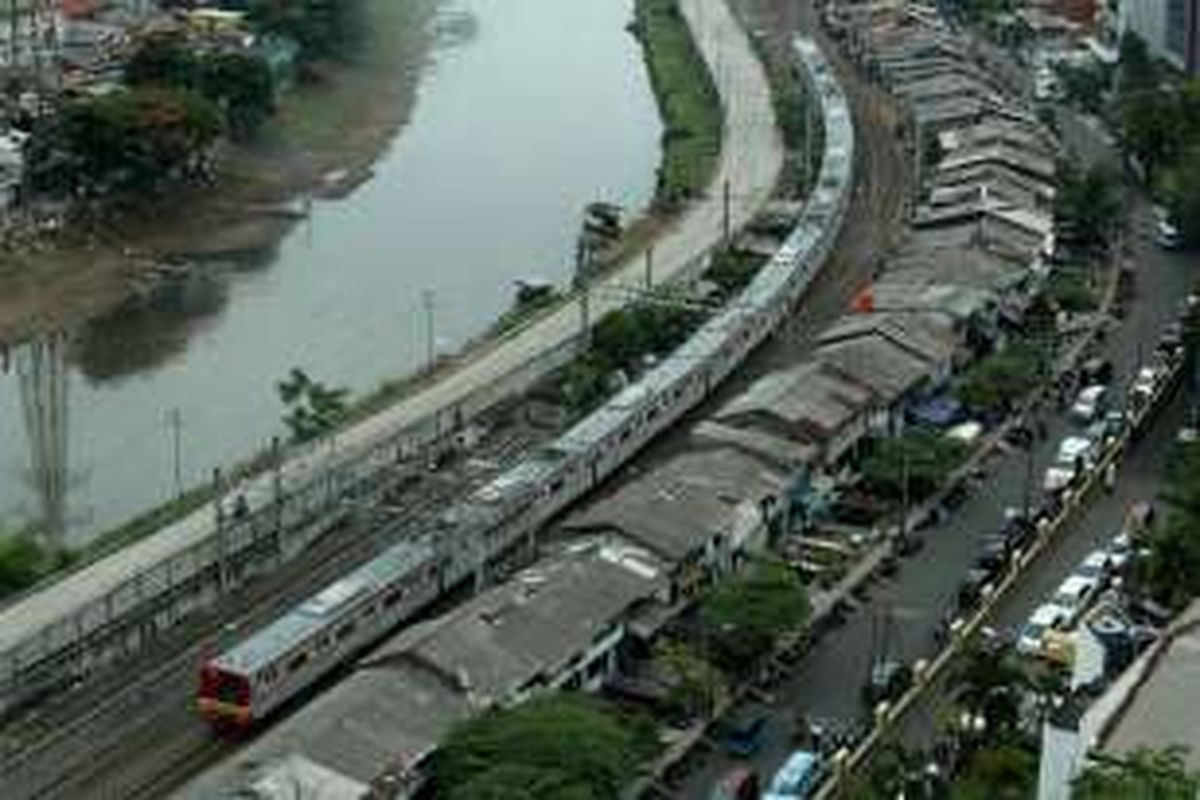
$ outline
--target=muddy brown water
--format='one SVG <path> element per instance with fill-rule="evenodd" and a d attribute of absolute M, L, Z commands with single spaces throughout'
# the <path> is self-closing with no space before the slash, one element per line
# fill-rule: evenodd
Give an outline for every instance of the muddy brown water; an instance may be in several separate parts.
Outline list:
<path fill-rule="evenodd" d="M 573 242 L 585 203 L 605 199 L 635 211 L 649 203 L 659 156 L 661 126 L 637 42 L 624 28 L 632 18 L 632 0 L 459 0 L 445 3 L 432 23 L 436 36 L 411 117 L 367 182 L 343 200 L 322 201 L 270 251 L 211 265 L 202 271 L 164 284 L 153 296 L 74 332 L 67 362 L 68 541 L 76 544 L 174 495 L 174 410 L 178 409 L 180 469 L 186 486 L 205 480 L 213 468 L 243 459 L 283 430 L 274 383 L 296 366 L 320 380 L 362 393 L 421 366 L 427 346 L 423 292 L 432 292 L 437 348 L 448 353 L 482 332 L 511 304 L 516 279 L 536 277 L 564 285 L 570 280 Z M 41 503 L 30 479 L 31 459 L 17 370 L 0 364 L 0 519 L 13 524 L 38 516 Z"/>

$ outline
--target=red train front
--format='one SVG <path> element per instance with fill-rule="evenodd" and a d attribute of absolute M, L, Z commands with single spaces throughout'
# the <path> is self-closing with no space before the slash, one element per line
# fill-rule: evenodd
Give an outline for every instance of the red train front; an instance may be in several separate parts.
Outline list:
<path fill-rule="evenodd" d="M 252 699 L 250 682 L 246 676 L 222 670 L 212 662 L 207 662 L 201 667 L 198 700 L 198 708 L 201 715 L 216 726 L 223 727 L 246 728 L 252 723 L 251 703 Z"/>

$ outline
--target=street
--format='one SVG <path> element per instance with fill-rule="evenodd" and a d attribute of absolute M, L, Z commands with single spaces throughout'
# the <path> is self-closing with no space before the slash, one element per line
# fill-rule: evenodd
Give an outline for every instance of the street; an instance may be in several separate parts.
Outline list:
<path fill-rule="evenodd" d="M 844 721 L 860 718 L 866 710 L 859 696 L 874 654 L 911 661 L 936 653 L 934 631 L 944 612 L 952 608 L 959 583 L 977 555 L 981 538 L 999 531 L 1005 508 L 1023 506 L 1028 476 L 1033 477 L 1032 496 L 1036 502 L 1045 466 L 1053 459 L 1059 440 L 1078 428 L 1059 413 L 1046 416 L 1048 437 L 1034 445 L 1032 471 L 1025 450 L 994 454 L 988 464 L 986 477 L 974 490 L 969 500 L 941 525 L 925 530 L 925 549 L 902 564 L 896 577 L 870 587 L 868 598 L 846 623 L 820 637 L 789 679 L 777 688 L 767 711 L 770 717 L 752 765 L 766 781 L 792 752 L 797 716 Z M 1129 503 L 1154 496 L 1168 447 L 1186 407 L 1181 394 L 1132 448 L 1120 470 L 1115 494 L 1100 497 L 1062 532 L 1001 607 L 995 625 L 1016 627 L 1098 542 L 1116 534 Z M 1128 244 L 1136 277 L 1136 297 L 1127 308 L 1124 319 L 1110 328 L 1098 353 L 1113 361 L 1115 385 L 1123 388 L 1152 352 L 1162 329 L 1177 316 L 1194 283 L 1189 257 L 1163 250 L 1154 243 L 1152 212 L 1143 195 L 1132 194 Z M 679 786 L 675 797 L 705 798 L 717 778 L 737 762 L 717 748 Z M 927 739 L 937 712 L 919 711 L 908 718 L 904 731 L 915 741 Z M 1081 143 L 1093 129 L 1085 125 L 1072 130 L 1068 138 L 1088 148 L 1087 158 L 1104 157 L 1103 142 L 1097 138 Z"/>

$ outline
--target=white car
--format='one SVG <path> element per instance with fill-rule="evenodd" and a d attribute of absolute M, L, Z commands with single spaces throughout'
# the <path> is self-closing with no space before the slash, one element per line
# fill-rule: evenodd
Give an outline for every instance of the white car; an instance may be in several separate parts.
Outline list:
<path fill-rule="evenodd" d="M 1070 612 L 1052 603 L 1048 603 L 1040 606 L 1036 609 L 1021 629 L 1018 635 L 1016 646 L 1017 651 L 1022 654 L 1032 656 L 1040 655 L 1043 646 L 1046 633 L 1060 628 L 1066 623 L 1070 616 Z"/>
<path fill-rule="evenodd" d="M 1076 478 L 1078 466 L 1081 462 L 1084 469 L 1090 468 L 1094 460 L 1097 443 L 1086 436 L 1070 436 L 1061 441 L 1054 465 L 1047 469 L 1043 483 L 1044 490 L 1050 492 L 1058 491 L 1066 487 Z"/>
<path fill-rule="evenodd" d="M 1104 411 L 1107 398 L 1107 389 L 1104 385 L 1095 384 L 1085 388 L 1080 392 L 1071 409 L 1071 416 L 1078 421 L 1086 423 L 1092 422 Z"/>
<path fill-rule="evenodd" d="M 1111 569 L 1116 572 L 1123 571 L 1134 554 L 1131 537 L 1126 533 L 1119 533 L 1111 542 L 1106 552 Z"/>
<path fill-rule="evenodd" d="M 1114 568 L 1113 561 L 1108 550 L 1097 550 L 1091 551 L 1073 572 L 1073 576 L 1079 576 L 1095 581 L 1099 584 L 1106 582 Z"/>
<path fill-rule="evenodd" d="M 1065 622 L 1069 625 L 1073 625 L 1087 608 L 1099 588 L 1100 581 L 1078 574 L 1072 574 L 1059 587 L 1051 603 L 1057 607 L 1066 611 L 1067 615 Z"/>
<path fill-rule="evenodd" d="M 1160 247 L 1170 250 L 1177 249 L 1182 243 L 1182 235 L 1178 228 L 1168 220 L 1161 220 L 1157 223 L 1156 230 L 1156 240 Z"/>
<path fill-rule="evenodd" d="M 1130 390 L 1131 394 L 1139 396 L 1144 400 L 1148 399 L 1155 393 L 1159 379 L 1159 373 L 1153 366 L 1145 366 L 1140 368 L 1134 380 Z"/>

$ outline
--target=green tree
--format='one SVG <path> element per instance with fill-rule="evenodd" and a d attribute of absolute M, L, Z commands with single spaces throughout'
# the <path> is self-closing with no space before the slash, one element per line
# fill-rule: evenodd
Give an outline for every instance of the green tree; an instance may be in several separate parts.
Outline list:
<path fill-rule="evenodd" d="M 251 0 L 248 4 L 248 17 L 258 31 L 290 38 L 300 45 L 302 57 L 309 61 L 326 58 L 351 59 L 366 38 L 366 29 L 361 0 Z"/>
<path fill-rule="evenodd" d="M 1169 748 L 1164 750 L 1141 749 L 1122 759 L 1103 758 L 1084 771 L 1074 783 L 1072 794 L 1073 800 L 1194 800 L 1200 790 L 1200 775 L 1186 771 L 1182 748 Z"/>
<path fill-rule="evenodd" d="M 245 52 L 215 53 L 204 59 L 201 81 L 201 88 L 205 95 L 221 106 L 224 112 L 225 125 L 231 136 L 237 139 L 250 138 L 275 111 L 275 92 L 274 79 L 268 64 L 261 58 Z"/>
<path fill-rule="evenodd" d="M 911 429 L 898 436 L 876 440 L 872 452 L 863 461 L 861 471 L 865 481 L 874 493 L 895 499 L 904 497 L 906 479 L 910 499 L 918 499 L 928 496 L 942 484 L 951 471 L 961 463 L 968 450 L 963 443 L 925 429 Z"/>
<path fill-rule="evenodd" d="M 1040 382 L 1041 368 L 1041 358 L 1036 348 L 1026 344 L 1015 344 L 1004 350 L 990 355 L 973 364 L 963 375 L 957 387 L 957 397 L 972 410 L 981 413 L 1007 411 L 1013 403 L 1027 395 Z"/>
<path fill-rule="evenodd" d="M 330 388 L 319 382 L 313 380 L 301 369 L 293 368 L 287 378 L 277 384 L 278 394 L 286 409 L 284 420 L 293 442 L 300 443 L 312 440 L 334 429 L 344 417 L 347 409 L 346 401 L 349 391 L 344 388 Z"/>
<path fill-rule="evenodd" d="M 52 559 L 43 547 L 31 536 L 23 534 L 10 534 L 0 529 L 0 597 L 17 592 L 33 585 L 53 567 Z"/>
<path fill-rule="evenodd" d="M 700 620 L 705 629 L 710 660 L 726 674 L 744 674 L 772 649 L 776 638 L 786 632 L 800 628 L 808 618 L 809 606 L 805 589 L 795 573 L 784 564 L 771 560 L 756 560 L 742 572 L 718 583 L 706 592 L 700 602 Z"/>
<path fill-rule="evenodd" d="M 1038 755 L 1023 748 L 1011 745 L 1001 745 L 982 749 L 973 755 L 965 769 L 952 785 L 951 800 L 1026 800 L 1036 793 L 1038 766 Z"/>
<path fill-rule="evenodd" d="M 218 111 L 209 101 L 192 91 L 155 86 L 116 90 L 101 97 L 71 100 L 53 117 L 35 131 L 30 150 L 30 168 L 35 190 L 54 195 L 96 195 L 111 192 L 155 190 L 172 181 L 190 179 L 204 172 L 209 149 L 221 129 Z"/>
<path fill-rule="evenodd" d="M 666 679 L 669 684 L 669 695 L 667 699 L 668 713 L 678 717 L 685 718 L 708 714 L 726 688 L 724 678 L 716 668 L 702 659 L 683 643 L 666 641 L 655 646 L 654 663 L 656 673 Z"/>
<path fill-rule="evenodd" d="M 1178 227 L 1185 244 L 1193 248 L 1200 246 L 1200 146 L 1191 146 L 1181 158 L 1173 173 L 1164 180 L 1167 204 Z"/>
<path fill-rule="evenodd" d="M 434 758 L 434 780 L 439 795 L 458 800 L 488 800 L 492 798 L 544 800 L 567 798 L 586 800 L 616 797 L 635 767 L 652 755 L 657 745 L 652 725 L 642 720 L 625 717 L 595 698 L 567 693 L 556 693 L 538 697 L 514 708 L 493 710 L 453 729 Z"/>
<path fill-rule="evenodd" d="M 275 87 L 273 77 L 269 67 L 263 59 L 249 52 L 233 51 L 198 51 L 183 38 L 175 35 L 159 35 L 151 38 L 135 51 L 125 65 L 126 83 L 136 87 L 165 87 L 199 93 L 221 109 L 225 128 L 233 138 L 248 139 L 274 112 Z"/>
<path fill-rule="evenodd" d="M 973 715 L 981 715 L 986 723 L 985 731 L 989 740 L 995 742 L 1009 740 L 1018 729 L 1022 695 L 1031 686 L 1029 678 L 1009 653 L 998 652 L 993 648 L 974 643 L 964 653 L 949 676 L 950 693 L 958 707 Z"/>
<path fill-rule="evenodd" d="M 1060 240 L 1091 248 L 1102 248 L 1106 246 L 1119 222 L 1122 210 L 1119 177 L 1105 164 L 1096 164 L 1083 171 L 1074 161 L 1067 160 L 1060 163 L 1056 172 L 1057 188 L 1054 203 L 1054 217 L 1057 236 Z"/>

